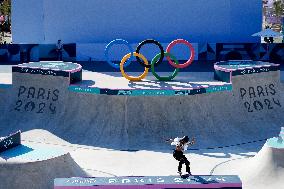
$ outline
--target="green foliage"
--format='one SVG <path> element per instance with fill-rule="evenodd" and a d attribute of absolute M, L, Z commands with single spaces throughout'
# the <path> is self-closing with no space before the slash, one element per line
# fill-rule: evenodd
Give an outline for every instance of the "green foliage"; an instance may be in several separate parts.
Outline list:
<path fill-rule="evenodd" d="M 275 0 L 273 4 L 273 8 L 274 6 L 275 13 L 277 17 L 282 17 L 280 16 L 284 15 L 284 4 L 282 0 Z"/>
<path fill-rule="evenodd" d="M 0 6 L 0 11 L 2 14 L 10 16 L 11 14 L 11 0 L 2 0 Z"/>

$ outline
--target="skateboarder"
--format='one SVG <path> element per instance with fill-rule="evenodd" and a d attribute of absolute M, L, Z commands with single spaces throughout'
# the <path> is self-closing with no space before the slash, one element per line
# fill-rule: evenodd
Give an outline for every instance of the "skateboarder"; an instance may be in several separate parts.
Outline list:
<path fill-rule="evenodd" d="M 181 170 L 182 168 L 182 164 L 185 164 L 186 166 L 186 171 L 190 176 L 191 174 L 190 167 L 190 163 L 182 152 L 186 151 L 189 145 L 193 145 L 195 142 L 195 138 L 192 139 L 190 143 L 189 141 L 189 137 L 187 136 L 182 137 L 184 138 L 178 138 L 178 137 L 174 139 L 169 139 L 166 141 L 171 142 L 171 145 L 175 145 L 176 147 L 174 151 L 173 152 L 173 156 L 178 162 L 179 160 L 178 171 L 178 172 L 181 176 L 182 174 Z"/>

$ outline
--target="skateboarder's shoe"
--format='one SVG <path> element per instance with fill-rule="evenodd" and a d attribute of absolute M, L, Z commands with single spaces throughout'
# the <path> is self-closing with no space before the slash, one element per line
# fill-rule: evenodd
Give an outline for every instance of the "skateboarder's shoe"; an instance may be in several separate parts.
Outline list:
<path fill-rule="evenodd" d="M 187 172 L 188 175 L 192 175 L 191 172 Z"/>

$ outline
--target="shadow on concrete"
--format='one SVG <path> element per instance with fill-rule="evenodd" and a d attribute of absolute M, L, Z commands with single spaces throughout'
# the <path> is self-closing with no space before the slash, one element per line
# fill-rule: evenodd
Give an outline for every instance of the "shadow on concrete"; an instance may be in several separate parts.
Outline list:
<path fill-rule="evenodd" d="M 139 89 L 147 87 L 148 88 L 153 89 L 157 89 L 157 87 L 164 89 L 173 89 L 173 87 L 180 88 L 186 88 L 184 89 L 191 88 L 198 88 L 203 87 L 200 84 L 190 83 L 191 82 L 183 83 L 177 81 L 177 83 L 173 83 L 169 84 L 165 82 L 155 81 L 144 81 L 142 82 L 129 82 L 128 86 L 132 88 Z M 175 82 L 173 79 L 171 82 Z"/>
<path fill-rule="evenodd" d="M 8 150 L 1 153 L 0 152 L 0 157 L 6 160 L 28 153 L 34 150 L 34 149 L 31 148 L 27 146 L 23 145 L 18 145 L 20 146 L 17 146 L 13 148 Z"/>

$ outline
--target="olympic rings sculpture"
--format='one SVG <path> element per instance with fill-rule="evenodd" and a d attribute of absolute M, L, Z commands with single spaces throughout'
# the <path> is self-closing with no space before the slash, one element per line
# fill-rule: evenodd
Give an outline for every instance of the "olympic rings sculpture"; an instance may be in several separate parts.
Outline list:
<path fill-rule="evenodd" d="M 132 48 L 126 40 L 122 39 L 115 39 L 108 44 L 105 49 L 105 56 L 108 63 L 113 67 L 117 69 L 119 68 L 122 74 L 122 76 L 131 81 L 139 81 L 145 78 L 148 74 L 150 67 L 152 73 L 158 80 L 163 81 L 169 81 L 176 77 L 178 73 L 180 68 L 184 68 L 188 66 L 193 62 L 194 58 L 194 49 L 191 43 L 183 39 L 178 39 L 174 40 L 167 46 L 166 51 L 164 51 L 162 45 L 157 41 L 153 39 L 147 39 L 141 42 L 137 47 L 135 52 L 133 52 Z M 126 54 L 122 59 L 119 65 L 114 63 L 110 61 L 109 56 L 108 57 L 110 47 L 115 44 L 124 44 L 128 46 L 130 53 Z M 190 52 L 190 57 L 185 63 L 179 64 L 179 63 L 175 56 L 170 53 L 171 50 L 175 44 L 184 44 L 189 48 Z M 156 55 L 152 60 L 150 64 L 149 64 L 147 59 L 139 52 L 142 46 L 149 43 L 157 45 L 161 52 Z M 124 72 L 124 67 L 127 67 L 131 63 L 131 59 L 134 55 L 137 61 L 144 67 L 144 72 L 140 75 L 136 77 L 127 75 L 125 71 Z M 162 63 L 165 56 L 169 63 L 169 64 L 176 68 L 170 76 L 166 77 L 162 77 L 158 75 L 155 71 L 156 66 Z"/>

